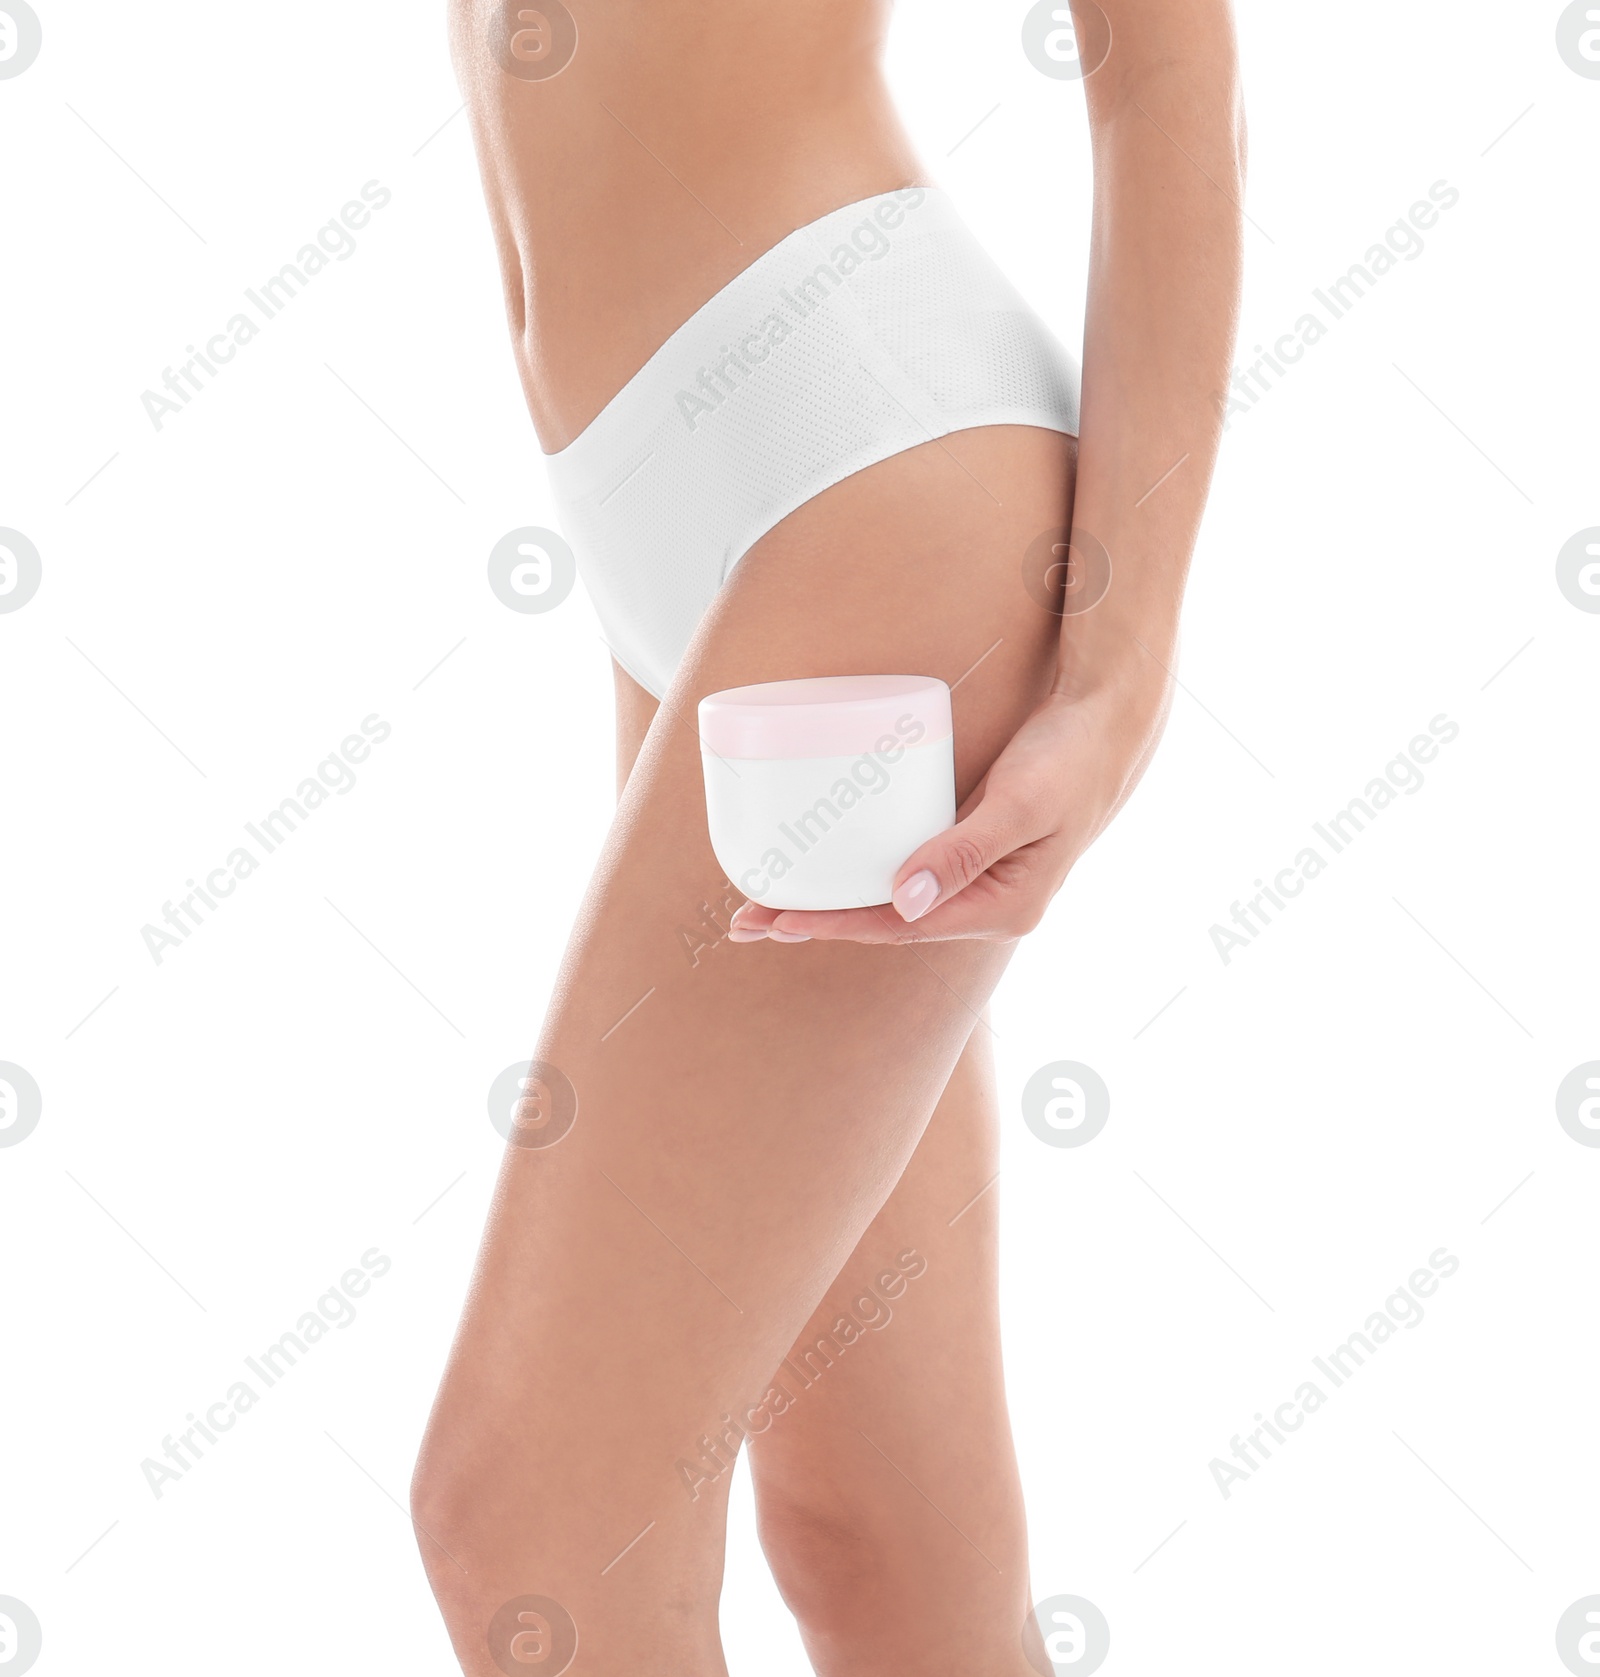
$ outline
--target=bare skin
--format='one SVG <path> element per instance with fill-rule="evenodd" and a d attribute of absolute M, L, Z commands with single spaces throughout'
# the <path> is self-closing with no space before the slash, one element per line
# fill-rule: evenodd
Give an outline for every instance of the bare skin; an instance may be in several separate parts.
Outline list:
<path fill-rule="evenodd" d="M 507 1153 L 470 1295 L 418 1464 L 412 1499 L 422 1553 L 464 1672 L 521 1670 L 497 1613 L 523 1595 L 558 1602 L 560 1618 L 524 1620 L 523 1664 L 577 1627 L 574 1673 L 713 1677 L 725 1671 L 716 1626 L 729 1462 L 748 1443 L 766 1552 L 823 1677 L 957 1670 L 972 1677 L 1026 1677 L 1027 1539 L 999 1372 L 996 1296 L 996 1118 L 983 1009 L 1014 944 L 1139 777 L 1165 714 L 1181 584 L 1213 454 L 1237 279 L 1237 209 L 1212 182 L 1238 180 L 1238 138 L 1226 11 L 1208 0 L 1107 0 L 1119 50 L 1089 84 L 1097 152 L 1097 255 L 1085 349 L 1084 444 L 1030 427 L 985 427 L 907 451 L 849 478 L 794 512 L 747 553 L 710 611 L 660 707 L 618 671 L 619 809 L 570 944 L 536 1054 L 576 1090 L 577 1118 L 554 1145 L 541 1145 L 545 1090 Z M 850 0 L 813 6 L 805 29 L 767 5 L 620 0 L 579 11 L 577 55 L 549 80 L 520 81 L 495 53 L 502 7 L 457 0 L 452 34 L 505 273 L 514 347 L 542 445 L 568 442 L 686 316 L 787 232 L 839 205 L 926 178 L 889 106 L 876 65 L 885 8 Z M 693 707 L 708 691 L 791 676 L 903 670 L 939 675 L 953 685 L 961 825 L 902 870 L 935 877 L 932 907 L 800 916 L 738 905 L 708 846 Z M 1073 501 L 1119 562 L 1117 586 L 1084 618 L 1055 616 L 1022 586 L 1020 558 L 1041 531 L 1069 522 Z M 1145 494 L 1182 454 L 1172 490 Z"/>

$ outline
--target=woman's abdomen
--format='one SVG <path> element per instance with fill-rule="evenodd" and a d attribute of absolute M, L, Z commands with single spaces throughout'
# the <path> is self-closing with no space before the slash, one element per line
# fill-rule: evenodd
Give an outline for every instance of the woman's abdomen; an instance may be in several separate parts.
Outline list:
<path fill-rule="evenodd" d="M 820 0 L 806 9 L 803 29 L 792 10 L 764 4 L 669 0 L 561 7 L 548 0 L 452 0 L 452 51 L 472 127 L 503 274 L 517 362 L 542 447 L 549 453 L 567 445 L 696 308 L 788 234 L 841 205 L 925 179 L 884 90 L 877 59 L 886 12 L 875 0 Z"/>

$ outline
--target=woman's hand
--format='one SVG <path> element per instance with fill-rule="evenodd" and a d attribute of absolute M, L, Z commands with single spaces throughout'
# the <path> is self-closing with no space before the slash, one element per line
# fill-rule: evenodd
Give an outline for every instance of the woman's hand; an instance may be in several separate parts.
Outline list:
<path fill-rule="evenodd" d="M 813 939 L 889 944 L 960 938 L 1012 941 L 1036 927 L 1070 869 L 1130 795 L 1158 741 L 1168 706 L 1171 683 L 1166 671 L 1141 652 L 1147 666 L 1132 681 L 1075 698 L 1054 692 L 1024 723 L 959 810 L 957 824 L 927 842 L 905 861 L 896 878 L 892 905 L 825 911 L 778 910 L 748 901 L 733 917 L 729 935 L 736 941 L 798 942 Z"/>
<path fill-rule="evenodd" d="M 1109 49 L 1083 80 L 1094 152 L 1095 196 L 1084 341 L 1081 421 L 1071 519 L 1118 559 L 1118 582 L 1093 610 L 1063 615 L 1058 688 L 1024 723 L 958 813 L 958 823 L 908 857 L 896 880 L 893 905 L 825 912 L 774 910 L 749 902 L 734 915 L 730 935 L 739 941 L 833 939 L 888 943 L 967 937 L 1012 941 L 1035 926 L 1071 867 L 1130 794 L 1159 738 L 1172 685 L 1167 663 L 1145 649 L 1175 646 L 1178 612 L 1227 406 L 1240 286 L 1245 129 L 1229 0 L 1072 0 L 1081 27 L 1101 30 Z"/>

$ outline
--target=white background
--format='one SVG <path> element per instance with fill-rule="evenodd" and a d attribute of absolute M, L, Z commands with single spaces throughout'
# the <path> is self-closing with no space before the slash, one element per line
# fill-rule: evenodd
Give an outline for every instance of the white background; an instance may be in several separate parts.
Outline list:
<path fill-rule="evenodd" d="M 43 1120 L 0 1158 L 5 1486 L 0 1583 L 44 1624 L 43 1674 L 454 1670 L 400 1507 L 502 1147 L 484 1107 L 490 1080 L 526 1055 L 611 805 L 609 667 L 582 589 L 549 615 L 513 614 L 487 588 L 487 551 L 511 527 L 556 522 L 509 356 L 486 220 L 437 8 L 42 5 L 44 52 L 0 93 L 6 212 L 2 524 L 24 531 L 43 555 L 38 596 L 0 621 L 4 886 L 0 1053 L 39 1081 Z M 1242 0 L 1252 157 L 1243 352 L 1279 336 L 1439 180 L 1461 200 L 1229 433 L 1195 568 L 1177 706 L 1159 762 L 1016 959 L 994 1007 L 1004 1103 L 1007 1366 L 1031 1512 L 1035 1594 L 1088 1596 L 1112 1625 L 1107 1673 L 1558 1673 L 1556 1618 L 1600 1585 L 1595 1427 L 1596 1153 L 1557 1125 L 1556 1084 L 1597 1058 L 1594 721 L 1600 620 L 1557 590 L 1556 552 L 1599 517 L 1594 180 L 1600 89 L 1558 57 L 1555 4 L 1398 4 L 1357 14 Z M 1038 75 L 1019 49 L 1023 7 L 903 0 L 892 49 L 896 86 L 923 153 L 1007 270 L 1068 342 L 1080 336 L 1089 173 L 1080 87 Z M 349 1327 L 333 1333 L 159 1501 L 140 1468 L 372 1246 L 393 1260 Z M 374 178 L 394 200 L 181 414 L 154 430 L 139 397 Z M 139 935 L 373 712 L 393 726 L 359 774 L 158 966 Z M 1208 1467 L 1443 1245 L 1460 1270 L 1260 1471 L 1223 1498 Z M 1259 939 L 1223 964 L 1208 933 L 1442 713 L 1460 735 Z M 723 1616 L 732 1670 L 779 1677 L 807 1667 L 755 1547 L 741 1471 Z M 1089 1146 L 1049 1148 L 1023 1124 L 1017 1097 L 1037 1067 L 1066 1058 L 1093 1065 L 1112 1090 L 1111 1121 Z"/>

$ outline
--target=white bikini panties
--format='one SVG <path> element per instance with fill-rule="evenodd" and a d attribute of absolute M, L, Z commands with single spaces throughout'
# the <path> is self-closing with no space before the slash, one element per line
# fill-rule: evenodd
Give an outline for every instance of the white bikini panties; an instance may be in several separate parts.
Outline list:
<path fill-rule="evenodd" d="M 792 233 L 728 283 L 667 340 L 575 440 L 546 460 L 563 527 L 615 658 L 658 699 L 663 694 L 708 606 L 740 557 L 791 511 L 857 471 L 929 440 L 981 425 L 1022 424 L 1077 435 L 1080 375 L 1076 360 L 1050 333 L 987 256 L 940 189 L 914 186 L 845 206 Z"/>

